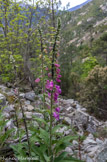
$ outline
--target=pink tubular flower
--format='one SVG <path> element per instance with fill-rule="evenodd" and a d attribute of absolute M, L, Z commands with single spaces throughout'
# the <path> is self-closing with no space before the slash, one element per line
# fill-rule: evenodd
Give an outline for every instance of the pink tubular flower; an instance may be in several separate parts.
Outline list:
<path fill-rule="evenodd" d="M 53 112 L 53 115 L 56 120 L 59 120 L 59 114 L 55 112 Z"/>
<path fill-rule="evenodd" d="M 57 78 L 61 78 L 62 76 L 58 74 L 57 77 Z"/>
<path fill-rule="evenodd" d="M 55 64 L 54 63 L 55 67 L 60 67 L 60 65 L 59 64 Z"/>
<path fill-rule="evenodd" d="M 60 108 L 58 107 L 54 109 L 57 110 L 55 111 L 59 113 L 60 112 Z"/>
<path fill-rule="evenodd" d="M 56 69 L 56 73 L 59 74 L 60 73 L 60 69 Z"/>
<path fill-rule="evenodd" d="M 48 71 L 48 67 L 46 67 L 47 72 Z"/>
<path fill-rule="evenodd" d="M 51 88 L 48 88 L 52 91 L 54 86 L 54 82 L 52 81 L 50 81 L 50 85 L 48 86 Z"/>
<path fill-rule="evenodd" d="M 54 82 L 52 81 L 49 82 L 49 80 L 47 80 L 46 86 L 46 90 L 47 89 L 52 91 L 54 86 Z"/>
<path fill-rule="evenodd" d="M 56 81 L 60 83 L 62 81 L 58 78 L 56 78 Z"/>
<path fill-rule="evenodd" d="M 56 85 L 55 84 L 56 92 L 56 93 L 61 94 L 61 90 L 60 86 Z"/>
<path fill-rule="evenodd" d="M 41 82 L 40 81 L 40 79 L 38 78 L 34 81 L 37 83 Z"/>
<path fill-rule="evenodd" d="M 58 97 L 58 94 L 56 93 L 54 93 L 54 101 L 57 101 Z"/>

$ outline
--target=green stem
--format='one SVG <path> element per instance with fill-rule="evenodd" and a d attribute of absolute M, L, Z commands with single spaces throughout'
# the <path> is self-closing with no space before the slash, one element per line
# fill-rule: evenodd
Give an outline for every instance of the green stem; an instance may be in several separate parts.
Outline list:
<path fill-rule="evenodd" d="M 53 162 L 53 157 L 52 144 L 52 130 L 53 116 L 53 91 L 51 91 L 51 104 L 50 117 L 50 154 L 49 154 L 51 157 L 50 162 Z M 55 42 L 54 40 L 52 55 L 52 70 L 51 68 L 52 72 L 52 79 L 54 82 L 54 62 L 55 58 L 56 46 L 56 42 L 58 38 L 60 27 L 60 20 L 58 20 L 58 25 L 55 37 Z"/>
<path fill-rule="evenodd" d="M 50 162 L 53 162 L 53 158 L 52 145 L 52 125 L 53 119 L 52 121 L 53 116 L 52 118 L 53 113 L 52 115 L 53 110 L 52 112 L 53 108 L 53 90 L 51 93 L 51 107 L 50 111 L 51 109 L 50 114 L 50 154 L 51 158 Z"/>
<path fill-rule="evenodd" d="M 43 79 L 42 83 L 42 87 L 43 93 L 42 91 L 43 95 L 43 109 L 45 109 L 45 89 L 44 84 L 45 86 L 44 77 L 44 64 L 43 51 L 44 50 L 43 43 L 43 39 L 42 32 L 39 26 L 38 29 L 40 37 L 41 47 L 42 61 L 42 79 Z M 45 112 L 44 114 L 44 119 L 45 117 Z"/>
<path fill-rule="evenodd" d="M 26 119 L 23 108 L 22 104 L 19 97 L 19 93 L 18 92 L 18 96 L 20 107 L 22 112 L 23 120 L 25 128 L 27 140 L 28 146 L 28 155 L 29 153 L 28 157 L 31 157 L 31 151 L 30 142 L 28 130 Z M 30 160 L 28 161 L 30 162 Z"/>

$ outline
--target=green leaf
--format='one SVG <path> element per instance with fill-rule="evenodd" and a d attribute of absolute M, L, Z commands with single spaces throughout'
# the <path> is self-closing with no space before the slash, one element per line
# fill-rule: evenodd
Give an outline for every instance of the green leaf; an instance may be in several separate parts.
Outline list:
<path fill-rule="evenodd" d="M 67 152 L 63 152 L 56 158 L 55 158 L 54 162 L 60 162 L 66 157 L 68 153 Z"/>
<path fill-rule="evenodd" d="M 33 145 L 32 150 L 35 154 L 35 157 L 37 154 L 40 158 L 41 162 L 45 162 L 44 153 L 45 152 L 47 147 L 46 146 L 41 144 L 40 147 L 36 147 L 34 146 Z"/>
<path fill-rule="evenodd" d="M 73 157 L 68 155 L 68 152 L 63 152 L 56 158 L 55 158 L 54 162 L 82 162 L 82 161 L 75 158 L 73 158 Z"/>
<path fill-rule="evenodd" d="M 47 122 L 43 119 L 35 117 L 34 118 L 35 120 L 39 122 L 41 123 L 39 124 L 44 123 L 46 126 L 47 124 Z"/>
<path fill-rule="evenodd" d="M 53 134 L 60 128 L 64 126 L 65 125 L 59 124 L 61 125 L 56 125 L 52 130 L 52 134 Z"/>
<path fill-rule="evenodd" d="M 42 138 L 44 143 L 48 146 L 49 144 L 49 133 L 43 129 L 41 127 L 40 129 L 40 133 L 41 134 L 38 136 Z"/>
<path fill-rule="evenodd" d="M 69 136 L 71 135 L 63 137 L 61 139 L 60 138 L 56 144 L 55 148 L 56 154 L 60 151 L 58 150 L 61 150 L 61 146 L 65 147 L 64 146 L 65 144 L 66 148 L 68 144 L 68 146 L 72 144 L 68 142 L 70 142 L 70 141 L 75 139 L 75 140 L 79 138 L 76 136 Z"/>

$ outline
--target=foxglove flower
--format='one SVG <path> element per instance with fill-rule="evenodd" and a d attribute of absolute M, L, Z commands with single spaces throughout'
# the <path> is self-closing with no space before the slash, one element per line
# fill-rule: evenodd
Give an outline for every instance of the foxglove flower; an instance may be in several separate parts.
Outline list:
<path fill-rule="evenodd" d="M 56 69 L 56 73 L 59 74 L 60 73 L 60 69 Z"/>
<path fill-rule="evenodd" d="M 54 101 L 57 101 L 58 97 L 58 94 L 56 93 L 54 93 Z"/>
<path fill-rule="evenodd" d="M 55 112 L 53 112 L 53 115 L 56 120 L 59 120 L 59 114 Z"/>
<path fill-rule="evenodd" d="M 60 65 L 59 64 L 55 64 L 54 63 L 55 67 L 60 67 Z"/>
<path fill-rule="evenodd" d="M 59 113 L 60 112 L 60 108 L 58 106 L 55 110 L 57 110 L 55 111 Z"/>
<path fill-rule="evenodd" d="M 37 83 L 41 82 L 40 81 L 40 79 L 38 78 L 34 81 Z"/>
<path fill-rule="evenodd" d="M 56 81 L 59 83 L 62 81 L 58 78 L 56 78 Z"/>

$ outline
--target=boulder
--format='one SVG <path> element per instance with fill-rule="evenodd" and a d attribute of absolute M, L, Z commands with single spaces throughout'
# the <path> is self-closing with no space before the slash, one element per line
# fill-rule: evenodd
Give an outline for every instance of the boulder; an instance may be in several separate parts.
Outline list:
<path fill-rule="evenodd" d="M 95 132 L 96 134 L 96 126 L 92 124 L 92 125 L 89 123 L 86 130 L 90 133 L 94 134 Z"/>
<path fill-rule="evenodd" d="M 107 160 L 107 138 L 104 143 L 102 145 L 98 150 L 95 160 L 95 161 L 100 162 L 106 162 Z"/>
<path fill-rule="evenodd" d="M 69 117 L 65 117 L 63 122 L 67 125 L 71 125 L 71 119 Z"/>
<path fill-rule="evenodd" d="M 76 121 L 81 124 L 83 125 L 87 125 L 88 123 L 89 115 L 87 113 L 83 112 L 80 110 L 76 110 L 75 113 L 75 118 L 74 116 L 75 120 Z"/>
<path fill-rule="evenodd" d="M 32 119 L 32 112 L 26 112 L 24 113 L 27 119 Z"/>
<path fill-rule="evenodd" d="M 25 97 L 25 93 L 20 93 L 19 96 L 20 98 L 24 98 Z"/>
<path fill-rule="evenodd" d="M 9 119 L 10 117 L 9 113 L 4 112 L 3 115 L 6 119 Z"/>
<path fill-rule="evenodd" d="M 3 109 L 3 112 L 10 113 L 10 112 L 14 112 L 14 105 L 9 105 Z"/>
<path fill-rule="evenodd" d="M 44 117 L 42 113 L 33 113 L 33 117 L 34 115 L 35 117 L 43 119 Z"/>
<path fill-rule="evenodd" d="M 27 105 L 27 110 L 29 111 L 33 111 L 34 109 L 35 108 L 31 105 Z"/>
<path fill-rule="evenodd" d="M 26 104 L 24 105 L 30 105 L 31 102 L 28 100 L 27 99 L 24 103 Z"/>
<path fill-rule="evenodd" d="M 66 147 L 65 150 L 65 151 L 69 153 L 69 155 L 73 155 L 74 154 L 72 149 L 70 147 Z"/>
<path fill-rule="evenodd" d="M 32 91 L 30 92 L 25 93 L 25 98 L 30 101 L 33 102 L 35 101 L 35 97 L 36 97 L 35 93 Z"/>
<path fill-rule="evenodd" d="M 9 129 L 9 130 L 13 128 L 16 128 L 13 122 L 13 120 L 9 120 L 6 124 L 5 127 L 5 129 Z"/>

